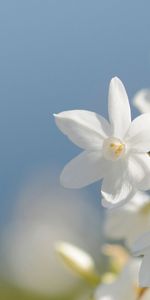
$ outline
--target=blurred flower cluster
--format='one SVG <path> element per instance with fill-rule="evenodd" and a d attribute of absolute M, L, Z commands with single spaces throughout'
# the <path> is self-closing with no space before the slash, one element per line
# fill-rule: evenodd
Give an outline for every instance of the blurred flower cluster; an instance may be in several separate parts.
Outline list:
<path fill-rule="evenodd" d="M 131 122 L 131 114 L 129 102 L 127 94 L 123 84 L 116 76 L 110 83 L 108 97 L 108 108 L 109 122 L 101 116 L 93 112 L 83 110 L 65 111 L 54 115 L 58 128 L 73 142 L 83 150 L 80 155 L 67 164 L 62 172 L 60 179 L 63 186 L 70 188 L 80 188 L 99 180 L 103 179 L 101 188 L 102 204 L 105 208 L 105 219 L 102 226 L 106 242 L 101 247 L 101 253 L 104 263 L 99 270 L 89 254 L 69 243 L 63 242 L 59 242 L 56 246 L 56 251 L 65 264 L 81 277 L 87 281 L 90 288 L 86 290 L 85 299 L 102 300 L 146 300 L 150 299 L 150 275 L 149 271 L 150 263 L 150 196 L 148 192 L 150 189 L 150 158 L 149 154 L 150 148 L 150 95 L 149 90 L 143 90 L 137 93 L 134 98 L 134 103 L 142 114 Z"/>

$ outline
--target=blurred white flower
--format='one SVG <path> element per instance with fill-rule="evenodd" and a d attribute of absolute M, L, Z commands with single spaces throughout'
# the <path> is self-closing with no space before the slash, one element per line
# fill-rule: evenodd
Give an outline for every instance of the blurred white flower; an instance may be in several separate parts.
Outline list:
<path fill-rule="evenodd" d="M 105 230 L 106 236 L 113 239 L 124 239 L 126 243 L 126 245 L 130 248 L 138 237 L 141 234 L 148 230 L 150 230 L 150 195 L 146 194 L 147 193 L 138 192 L 133 196 L 129 202 L 122 207 L 114 209 L 115 210 L 108 210 L 106 211 Z"/>
<path fill-rule="evenodd" d="M 59 240 L 66 240 L 79 246 L 90 252 L 96 259 L 99 257 L 99 249 L 102 238 L 99 229 L 101 227 L 100 212 L 94 206 L 85 193 L 72 193 L 57 186 L 52 180 L 51 174 L 44 171 L 39 175 L 29 179 L 26 185 L 24 185 L 19 195 L 10 223 L 3 233 L 3 239 L 1 245 L 1 250 L 3 263 L 3 267 L 5 274 L 1 274 L 8 280 L 21 288 L 24 288 L 36 293 L 47 294 L 54 296 L 64 295 L 78 289 L 81 283 L 79 278 L 64 268 L 57 256 L 54 249 L 55 243 Z"/>
<path fill-rule="evenodd" d="M 108 102 L 108 110 L 110 123 L 101 116 L 93 112 L 82 110 L 65 111 L 54 115 L 58 128 L 74 142 L 78 146 L 85 150 L 77 157 L 70 162 L 64 169 L 61 175 L 61 182 L 63 186 L 70 188 L 80 188 L 104 178 L 102 185 L 103 206 L 111 207 L 127 201 L 135 191 L 135 189 L 146 190 L 150 188 L 150 157 L 146 154 L 150 149 L 150 136 L 149 132 L 150 124 L 150 114 L 144 114 L 138 117 L 131 123 L 131 113 L 128 98 L 124 87 L 121 81 L 115 77 L 110 82 Z"/>
<path fill-rule="evenodd" d="M 138 110 L 142 113 L 149 113 L 150 111 L 150 89 L 143 89 L 139 91 L 135 94 L 135 95 L 133 99 L 133 103 Z"/>
<path fill-rule="evenodd" d="M 139 282 L 142 287 L 150 287 L 150 232 L 146 232 L 148 233 L 143 234 L 135 243 L 132 249 L 133 250 L 133 254 L 139 256 L 143 256 L 142 262 L 139 274 Z"/>
<path fill-rule="evenodd" d="M 137 279 L 138 275 L 139 263 L 138 261 L 133 260 L 128 263 L 128 264 L 123 270 L 116 280 L 113 282 L 109 284 L 101 284 L 97 289 L 95 293 L 94 298 L 96 300 L 137 300 L 138 292 L 138 283 Z"/>

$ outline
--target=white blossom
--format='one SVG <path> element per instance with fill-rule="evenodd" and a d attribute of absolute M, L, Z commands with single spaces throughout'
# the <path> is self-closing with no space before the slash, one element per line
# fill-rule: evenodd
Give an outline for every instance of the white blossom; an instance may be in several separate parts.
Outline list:
<path fill-rule="evenodd" d="M 135 243 L 133 247 L 133 253 L 138 256 L 143 256 L 142 262 L 139 274 L 139 282 L 142 287 L 150 287 L 150 232 L 147 232 L 141 236 Z"/>
<path fill-rule="evenodd" d="M 127 201 L 134 194 L 137 189 L 142 190 L 146 190 L 150 188 L 150 157 L 146 154 L 150 149 L 150 136 L 149 132 L 150 124 L 150 114 L 144 114 L 138 117 L 131 123 L 131 113 L 128 98 L 124 87 L 121 81 L 115 76 L 110 83 L 108 101 L 108 106 L 109 122 L 101 116 L 93 112 L 82 110 L 65 111 L 54 115 L 58 127 L 71 141 L 84 150 L 81 154 L 71 161 L 64 169 L 61 175 L 61 182 L 63 186 L 70 188 L 81 188 L 99 180 L 103 179 L 101 191 L 103 198 L 103 205 L 107 207 L 111 207 Z"/>
<path fill-rule="evenodd" d="M 133 244 L 138 237 L 145 232 L 145 231 L 150 230 L 150 197 L 147 193 L 137 192 L 131 199 L 128 203 L 121 207 L 112 210 L 108 210 L 106 211 L 105 230 L 106 235 L 108 238 L 117 239 L 119 240 L 124 239 L 127 246 L 130 248 L 134 245 Z"/>

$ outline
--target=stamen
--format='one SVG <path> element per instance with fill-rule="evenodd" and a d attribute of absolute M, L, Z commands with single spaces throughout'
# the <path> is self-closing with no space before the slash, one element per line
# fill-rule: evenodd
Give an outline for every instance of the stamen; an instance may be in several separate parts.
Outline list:
<path fill-rule="evenodd" d="M 125 145 L 120 139 L 113 137 L 112 137 L 105 140 L 103 148 L 103 153 L 105 158 L 113 161 L 116 160 L 120 159 L 124 154 L 125 152 Z"/>

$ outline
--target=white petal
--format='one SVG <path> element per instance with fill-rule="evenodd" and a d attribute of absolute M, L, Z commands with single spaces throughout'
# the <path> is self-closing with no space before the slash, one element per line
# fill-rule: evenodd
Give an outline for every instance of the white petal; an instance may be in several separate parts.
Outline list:
<path fill-rule="evenodd" d="M 150 189 L 150 157 L 147 153 L 145 154 L 135 154 L 130 156 L 128 162 L 129 174 L 130 178 L 133 183 L 134 186 L 143 191 Z"/>
<path fill-rule="evenodd" d="M 132 248 L 132 250 L 133 254 L 137 256 L 145 254 L 149 251 L 150 253 L 150 232 L 145 232 L 147 233 L 144 233 L 141 237 L 136 240 Z"/>
<path fill-rule="evenodd" d="M 82 110 L 75 110 L 71 111 L 65 111 L 55 115 L 55 120 L 58 127 L 71 141 L 80 147 L 84 149 L 91 149 L 100 148 L 102 145 L 104 137 L 105 138 L 109 135 L 111 135 L 111 131 L 109 123 L 101 116 L 93 112 Z"/>
<path fill-rule="evenodd" d="M 100 284 L 100 286 L 96 289 L 94 297 L 95 300 L 116 300 L 114 299 L 119 300 L 117 299 L 116 298 L 116 285 L 112 284 L 106 285 L 108 284 Z"/>
<path fill-rule="evenodd" d="M 135 95 L 133 99 L 133 103 L 138 110 L 142 113 L 146 113 L 150 112 L 150 89 L 143 89 L 139 91 L 135 94 Z"/>
<path fill-rule="evenodd" d="M 102 284 L 97 288 L 94 297 L 95 295 L 95 300 L 136 300 L 136 291 L 134 287 L 135 286 L 137 285 L 137 275 L 139 267 L 139 263 L 135 261 L 130 261 L 119 275 L 116 280 L 109 284 Z"/>
<path fill-rule="evenodd" d="M 118 208 L 107 210 L 107 212 L 105 226 L 105 233 L 107 237 L 114 239 L 122 239 L 126 238 L 127 232 L 128 234 L 131 232 L 127 230 L 129 230 L 131 225 L 133 222 L 133 220 L 132 215 L 131 215 L 124 210 L 124 206 L 120 208 Z M 125 221 L 125 226 L 124 224 Z"/>
<path fill-rule="evenodd" d="M 142 261 L 142 262 L 139 274 L 139 282 L 141 287 L 150 287 L 150 250 L 149 248 L 149 253 L 146 255 L 144 257 Z"/>
<path fill-rule="evenodd" d="M 116 207 L 120 206 L 126 202 L 132 197 L 135 192 L 132 185 L 129 180 L 128 177 L 126 167 L 123 163 L 120 162 L 116 163 L 115 161 L 114 165 L 112 164 L 111 168 L 106 176 L 103 181 L 102 186 L 101 192 L 103 197 L 104 197 L 102 202 L 103 206 L 110 208 Z"/>
<path fill-rule="evenodd" d="M 122 207 L 109 210 L 107 210 L 106 215 L 105 229 L 105 233 L 109 238 L 114 239 L 125 239 L 126 244 L 130 249 L 133 245 L 133 244 L 138 237 L 150 228 L 150 217 L 147 213 L 145 216 L 143 212 L 142 214 L 142 209 L 143 209 L 145 205 L 150 204 L 150 197 L 148 194 L 139 192 L 134 195 L 129 202 L 123 206 Z"/>
<path fill-rule="evenodd" d="M 125 138 L 126 141 L 129 145 L 133 151 L 140 152 L 146 152 L 150 151 L 150 113 L 146 113 L 148 114 L 143 114 L 134 119 L 132 123 L 131 124 L 130 128 Z"/>
<path fill-rule="evenodd" d="M 117 77 L 116 77 L 111 80 L 109 89 L 108 104 L 108 110 L 110 123 L 112 124 L 113 130 L 113 135 L 118 138 L 122 139 L 128 130 L 131 123 L 131 114 L 130 107 L 127 94 L 123 84 Z"/>
<path fill-rule="evenodd" d="M 147 193 L 138 191 L 131 199 L 123 208 L 125 211 L 129 213 L 130 212 L 135 215 L 135 212 L 137 216 L 139 212 L 141 212 L 142 207 L 148 204 L 149 202 L 150 204 L 150 195 Z"/>
<path fill-rule="evenodd" d="M 88 185 L 103 178 L 105 174 L 108 167 L 108 162 L 101 156 L 100 152 L 96 151 L 92 151 L 88 152 L 89 151 L 84 151 L 79 155 L 68 163 L 63 170 L 60 178 L 62 186 L 69 188 L 80 188 Z"/>

